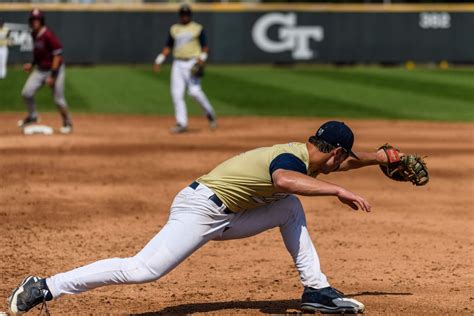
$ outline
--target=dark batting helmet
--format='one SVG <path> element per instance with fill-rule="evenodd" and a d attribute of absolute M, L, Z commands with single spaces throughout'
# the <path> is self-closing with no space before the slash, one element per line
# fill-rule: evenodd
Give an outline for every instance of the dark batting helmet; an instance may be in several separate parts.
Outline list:
<path fill-rule="evenodd" d="M 29 23 L 30 25 L 33 20 L 40 20 L 42 25 L 46 24 L 45 23 L 44 13 L 40 10 L 36 8 L 31 11 L 29 17 Z"/>
<path fill-rule="evenodd" d="M 183 4 L 180 8 L 178 12 L 179 14 L 179 16 L 191 16 L 192 14 L 192 12 L 190 6 L 186 4 Z"/>

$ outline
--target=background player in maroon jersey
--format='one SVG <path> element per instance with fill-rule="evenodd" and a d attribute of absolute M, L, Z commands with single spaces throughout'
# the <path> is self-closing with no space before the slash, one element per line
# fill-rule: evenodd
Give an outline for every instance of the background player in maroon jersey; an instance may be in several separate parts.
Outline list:
<path fill-rule="evenodd" d="M 18 124 L 21 128 L 29 124 L 38 122 L 38 115 L 34 98 L 35 94 L 45 83 L 53 90 L 54 100 L 62 117 L 63 124 L 59 131 L 64 134 L 68 134 L 72 132 L 72 123 L 67 104 L 64 95 L 65 71 L 64 61 L 62 55 L 62 46 L 59 40 L 49 28 L 45 24 L 44 14 L 39 9 L 35 9 L 30 13 L 29 20 L 29 24 L 32 29 L 33 45 L 33 62 L 24 64 L 24 70 L 31 73 L 22 90 L 22 95 L 26 103 L 28 111 L 28 116 L 24 119 L 19 121 Z"/>

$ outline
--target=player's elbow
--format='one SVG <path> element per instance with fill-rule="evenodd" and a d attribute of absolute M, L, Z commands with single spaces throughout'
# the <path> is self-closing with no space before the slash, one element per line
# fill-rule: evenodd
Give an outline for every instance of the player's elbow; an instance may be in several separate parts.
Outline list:
<path fill-rule="evenodd" d="M 54 62 L 58 63 L 62 63 L 63 61 L 63 57 L 61 53 L 56 54 L 58 55 L 54 55 L 53 60 L 53 64 Z"/>
<path fill-rule="evenodd" d="M 292 193 L 293 184 L 294 182 L 292 178 L 285 172 L 282 170 L 276 170 L 272 175 L 274 187 L 279 191 L 288 193 Z"/>

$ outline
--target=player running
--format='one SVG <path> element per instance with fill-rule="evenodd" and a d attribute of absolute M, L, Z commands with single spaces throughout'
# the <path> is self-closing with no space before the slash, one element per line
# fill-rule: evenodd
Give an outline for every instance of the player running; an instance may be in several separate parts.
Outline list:
<path fill-rule="evenodd" d="M 183 5 L 179 10 L 179 23 L 171 26 L 166 44 L 162 51 L 156 58 L 154 66 L 154 71 L 159 72 L 162 64 L 170 53 L 172 51 L 174 59 L 172 66 L 171 77 L 171 93 L 174 105 L 176 121 L 176 126 L 171 129 L 171 133 L 182 133 L 187 131 L 188 125 L 188 121 L 187 110 L 184 95 L 186 88 L 189 94 L 203 109 L 209 122 L 209 126 L 212 130 L 217 128 L 216 116 L 213 108 L 201 87 L 201 79 L 203 72 L 203 66 L 208 57 L 208 49 L 206 36 L 202 25 L 192 21 L 192 13 L 189 5 Z"/>
<path fill-rule="evenodd" d="M 338 185 L 315 179 L 320 174 L 326 174 L 336 171 L 345 171 L 372 165 L 387 165 L 389 157 L 412 157 L 395 152 L 387 154 L 384 148 L 372 153 L 352 151 L 354 136 L 350 128 L 342 122 L 330 121 L 322 125 L 306 143 L 290 143 L 255 149 L 236 156 L 222 163 L 209 173 L 201 177 L 179 192 L 172 203 L 168 221 L 159 233 L 134 257 L 105 259 L 64 273 L 60 273 L 45 279 L 31 276 L 24 279 L 18 287 L 14 289 L 8 301 L 10 311 L 14 313 L 25 312 L 40 303 L 54 299 L 66 294 L 77 294 L 103 286 L 115 284 L 133 284 L 154 281 L 164 276 L 194 252 L 211 240 L 221 241 L 249 237 L 278 226 L 285 245 L 294 261 L 304 288 L 301 305 L 302 310 L 338 313 L 363 313 L 364 305 L 356 300 L 345 296 L 330 285 L 320 266 L 318 255 L 310 237 L 302 205 L 296 195 L 313 196 L 332 196 L 355 210 L 359 209 L 368 212 L 372 209 L 369 202 L 362 197 Z"/>
<path fill-rule="evenodd" d="M 8 46 L 10 42 L 9 38 L 10 30 L 4 25 L 4 21 L 2 17 L 0 17 L 0 79 L 4 79 L 6 77 L 7 73 L 8 48 Z"/>
<path fill-rule="evenodd" d="M 45 83 L 52 89 L 55 102 L 61 115 L 63 122 L 60 132 L 64 134 L 70 134 L 73 130 L 72 122 L 67 103 L 64 96 L 65 74 L 65 67 L 64 60 L 62 56 L 62 46 L 59 40 L 55 35 L 45 24 L 44 14 L 39 9 L 35 9 L 30 13 L 29 20 L 29 24 L 32 30 L 33 44 L 33 62 L 24 64 L 24 70 L 31 73 L 24 86 L 22 92 L 22 96 L 27 104 L 28 116 L 24 119 L 19 121 L 18 126 L 23 127 L 29 124 L 38 122 L 38 115 L 35 102 L 34 97 L 37 92 Z"/>

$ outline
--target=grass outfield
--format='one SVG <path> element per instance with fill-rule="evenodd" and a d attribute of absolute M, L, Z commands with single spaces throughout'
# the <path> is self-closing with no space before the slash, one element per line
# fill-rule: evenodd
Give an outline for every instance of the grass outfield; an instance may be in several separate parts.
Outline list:
<path fill-rule="evenodd" d="M 219 115 L 270 115 L 369 118 L 474 121 L 474 69 L 417 69 L 410 71 L 402 68 L 359 67 L 337 68 L 316 66 L 288 68 L 277 68 L 262 66 L 218 66 L 210 65 L 207 70 L 203 86 Z M 74 112 L 153 114 L 173 114 L 169 89 L 170 66 L 165 66 L 161 74 L 152 74 L 150 66 L 101 66 L 97 67 L 68 67 L 67 72 L 66 96 Z M 7 79 L 0 81 L 0 111 L 25 111 L 19 92 L 27 77 L 18 67 L 10 68 Z M 43 88 L 38 97 L 39 111 L 55 110 L 49 91 Z M 189 99 L 189 111 L 193 114 L 200 114 L 200 108 Z"/>

